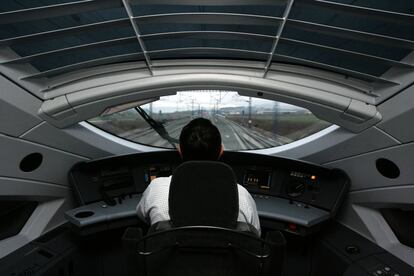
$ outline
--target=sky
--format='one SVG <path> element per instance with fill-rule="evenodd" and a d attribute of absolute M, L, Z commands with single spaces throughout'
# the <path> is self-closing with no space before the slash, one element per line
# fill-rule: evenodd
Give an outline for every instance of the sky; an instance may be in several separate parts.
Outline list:
<path fill-rule="evenodd" d="M 197 110 L 200 108 L 206 110 L 214 109 L 217 103 L 219 108 L 232 107 L 248 107 L 249 97 L 241 96 L 235 91 L 202 90 L 198 90 L 196 91 L 178 91 L 176 95 L 161 97 L 160 100 L 152 103 L 152 112 L 159 112 L 159 110 L 166 112 L 190 110 Z M 272 108 L 276 102 L 274 101 L 256 98 L 252 98 L 252 106 L 258 106 Z M 291 105 L 283 103 L 278 103 L 278 108 L 287 109 L 295 108 Z M 150 105 L 144 105 L 143 108 L 147 109 Z"/>

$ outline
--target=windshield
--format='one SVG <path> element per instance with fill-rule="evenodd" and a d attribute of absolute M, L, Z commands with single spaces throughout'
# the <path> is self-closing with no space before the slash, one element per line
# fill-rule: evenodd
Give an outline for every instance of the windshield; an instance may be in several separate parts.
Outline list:
<path fill-rule="evenodd" d="M 315 117 L 311 112 L 306 109 L 284 103 L 257 98 L 241 96 L 235 91 L 226 91 L 206 90 L 204 91 L 178 91 L 176 95 L 166 96 L 149 103 L 114 113 L 103 112 L 105 114 L 88 121 L 94 125 L 117 136 L 137 143 L 164 148 L 173 148 L 177 146 L 181 129 L 191 120 L 198 117 L 203 117 L 211 120 L 220 130 L 225 150 L 247 150 L 268 148 L 287 144 L 315 133 L 329 126 L 330 124 Z"/>

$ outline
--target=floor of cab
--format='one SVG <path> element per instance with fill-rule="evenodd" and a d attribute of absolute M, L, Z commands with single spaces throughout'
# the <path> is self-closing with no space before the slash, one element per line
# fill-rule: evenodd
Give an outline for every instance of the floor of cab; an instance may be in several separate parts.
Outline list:
<path fill-rule="evenodd" d="M 106 275 L 128 276 L 127 263 L 124 248 L 123 250 L 121 239 L 125 229 L 118 229 L 95 235 L 91 235 L 83 237 L 76 237 L 78 245 L 77 257 L 90 260 L 88 271 L 87 270 L 78 275 L 83 275 L 82 273 L 96 273 L 95 275 L 108 276 Z M 312 253 L 313 239 L 310 237 L 302 237 L 289 234 L 285 234 L 287 244 L 284 263 L 283 276 L 290 276 L 311 275 L 312 265 Z M 264 228 L 264 234 L 267 232 Z"/>
<path fill-rule="evenodd" d="M 122 237 L 126 228 L 120 228 L 82 236 L 76 233 L 66 224 L 44 235 L 0 260 L 0 275 L 36 275 L 59 276 L 75 276 L 90 275 L 107 276 L 111 275 L 122 276 L 128 276 L 128 257 L 123 246 Z M 371 270 L 375 271 L 383 266 L 389 266 L 400 275 L 414 275 L 414 269 L 361 236 L 336 222 L 332 222 L 319 232 L 307 237 L 303 237 L 285 233 L 286 247 L 282 276 L 356 276 L 373 275 Z M 349 250 L 350 246 L 359 250 Z M 262 233 L 266 234 L 266 227 Z"/>

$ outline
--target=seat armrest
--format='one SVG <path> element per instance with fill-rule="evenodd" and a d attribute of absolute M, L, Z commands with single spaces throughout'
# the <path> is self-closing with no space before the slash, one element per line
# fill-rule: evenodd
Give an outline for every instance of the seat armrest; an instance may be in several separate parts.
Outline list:
<path fill-rule="evenodd" d="M 128 227 L 125 231 L 122 238 L 122 241 L 127 243 L 132 242 L 136 242 L 142 238 L 143 236 L 143 232 L 141 228 L 135 227 Z"/>
<path fill-rule="evenodd" d="M 260 237 L 258 230 L 252 225 L 248 223 L 244 222 L 242 222 L 238 221 L 235 229 L 238 231 L 245 232 L 253 234 L 257 237 Z"/>
<path fill-rule="evenodd" d="M 149 234 L 156 232 L 167 230 L 171 229 L 172 227 L 171 221 L 167 220 L 169 221 L 161 221 L 154 224 L 149 228 L 148 233 Z"/>
<path fill-rule="evenodd" d="M 285 246 L 286 242 L 285 238 L 281 231 L 270 231 L 266 233 L 265 240 L 273 244 L 281 246 Z"/>

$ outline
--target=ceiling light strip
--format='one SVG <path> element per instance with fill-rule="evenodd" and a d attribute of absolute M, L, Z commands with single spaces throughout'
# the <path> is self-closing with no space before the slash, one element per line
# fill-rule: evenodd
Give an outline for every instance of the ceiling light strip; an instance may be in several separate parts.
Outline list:
<path fill-rule="evenodd" d="M 304 0 L 297 2 L 297 6 L 310 7 L 308 6 L 315 7 L 322 9 L 326 9 L 335 12 L 340 12 L 341 14 L 354 15 L 373 18 L 381 21 L 382 22 L 388 22 L 413 25 L 414 23 L 414 15 L 410 14 L 395 12 L 391 11 L 383 10 L 360 6 L 353 5 L 342 3 L 327 1 L 320 0 L 316 1 L 312 0 Z"/>
<path fill-rule="evenodd" d="M 143 58 L 143 52 L 138 52 L 136 53 L 124 54 L 95 59 L 77 63 L 64 66 L 45 71 L 25 76 L 21 77 L 20 80 L 26 80 L 45 77 L 49 77 L 57 75 L 68 72 L 86 68 L 93 67 L 106 64 L 118 63 L 122 62 L 133 61 Z"/>
<path fill-rule="evenodd" d="M 267 77 L 266 76 L 272 61 L 273 55 L 275 54 L 280 38 L 289 15 L 291 10 L 294 3 L 294 0 L 289 0 L 283 14 L 283 19 L 278 29 L 273 43 L 272 48 L 264 68 L 263 78 Z"/>
<path fill-rule="evenodd" d="M 242 49 L 230 48 L 210 47 L 184 47 L 182 48 L 173 48 L 149 51 L 148 53 L 153 54 L 162 53 L 167 52 L 165 53 L 174 52 L 198 52 L 207 51 L 226 52 L 243 53 L 247 54 L 268 55 L 268 53 L 266 52 L 248 50 Z"/>
<path fill-rule="evenodd" d="M 140 24 L 146 24 L 163 23 L 167 24 L 171 23 L 198 24 L 215 24 L 238 25 L 245 25 L 252 26 L 250 25 L 272 26 L 276 23 L 280 23 L 283 19 L 279 17 L 268 16 L 248 14 L 230 13 L 206 12 L 189 12 L 187 13 L 174 13 L 158 14 L 138 16 L 133 18 Z"/>
<path fill-rule="evenodd" d="M 233 37 L 245 39 L 266 40 L 273 40 L 275 36 L 260 34 L 242 32 L 224 31 L 178 31 L 176 32 L 155 33 L 142 35 L 141 34 L 141 38 L 150 40 L 161 39 L 175 38 L 184 37 L 189 37 L 193 38 L 198 36 L 200 40 L 201 39 L 206 39 L 207 37 L 224 38 L 230 39 Z"/>
<path fill-rule="evenodd" d="M 387 79 L 360 72 L 335 66 L 309 60 L 305 59 L 298 58 L 290 56 L 275 54 L 273 59 L 279 62 L 288 63 L 292 63 L 299 64 L 312 67 L 319 69 L 324 69 L 329 71 L 338 73 L 344 75 L 345 78 L 349 76 L 368 81 L 391 85 L 397 85 L 401 84 Z"/>
<path fill-rule="evenodd" d="M 242 5 L 273 5 L 278 4 L 282 5 L 287 1 L 283 0 L 224 0 L 226 1 L 220 0 L 206 0 L 202 1 L 186 0 L 174 0 L 173 2 L 170 0 L 139 0 L 139 4 L 144 5 L 172 5 L 170 4 L 179 5 L 187 5 L 218 6 L 228 6 L 237 5 L 241 6 Z"/>
<path fill-rule="evenodd" d="M 354 56 L 360 58 L 364 58 L 371 61 L 372 62 L 380 63 L 392 66 L 407 68 L 414 68 L 414 65 L 398 61 L 367 54 L 362 53 L 343 49 L 324 45 L 307 42 L 299 40 L 291 39 L 283 37 L 279 39 L 283 42 L 289 43 L 293 45 L 299 45 L 317 48 L 340 53 Z"/>
<path fill-rule="evenodd" d="M 344 28 L 332 26 L 310 22 L 290 19 L 288 19 L 289 27 L 291 27 L 299 29 L 317 33 L 330 35 L 347 39 L 364 41 L 376 44 L 386 45 L 387 46 L 407 49 L 414 50 L 414 41 L 383 35 L 366 32 Z"/>
<path fill-rule="evenodd" d="M 129 0 L 122 0 L 122 2 L 126 10 L 131 24 L 134 30 L 137 39 L 144 56 L 149 72 L 153 75 L 152 66 L 151 61 L 147 52 L 147 50 L 143 40 L 142 40 L 140 31 L 138 26 L 136 22 L 135 21 L 132 9 L 130 5 Z"/>
<path fill-rule="evenodd" d="M 82 25 L 74 27 L 65 28 L 49 31 L 37 33 L 0 40 L 0 46 L 9 46 L 30 41 L 37 40 L 41 40 L 51 38 L 64 37 L 73 34 L 81 33 L 86 31 L 90 31 L 103 28 L 110 28 L 118 26 L 129 26 L 130 22 L 128 18 L 124 18 L 120 19 L 112 20 L 105 21 L 89 24 Z"/>
<path fill-rule="evenodd" d="M 4 12 L 0 12 L 0 24 L 9 24 L 36 20 L 68 15 L 73 14 L 90 11 L 95 11 L 98 9 L 104 9 L 116 7 L 121 7 L 117 1 L 109 0 L 87 0 L 85 1 L 78 1 L 66 3 L 38 7 Z"/>
<path fill-rule="evenodd" d="M 5 64 L 3 65 L 11 64 L 29 62 L 36 59 L 42 58 L 53 55 L 60 54 L 69 54 L 78 51 L 86 50 L 92 48 L 99 48 L 116 45 L 121 45 L 126 43 L 130 43 L 136 41 L 136 36 L 131 36 L 129 37 L 119 38 L 91 43 L 79 45 L 71 47 L 63 48 L 55 50 L 44 52 L 39 53 L 27 56 L 17 58 L 7 61 L 1 62 L 0 64 Z"/>

